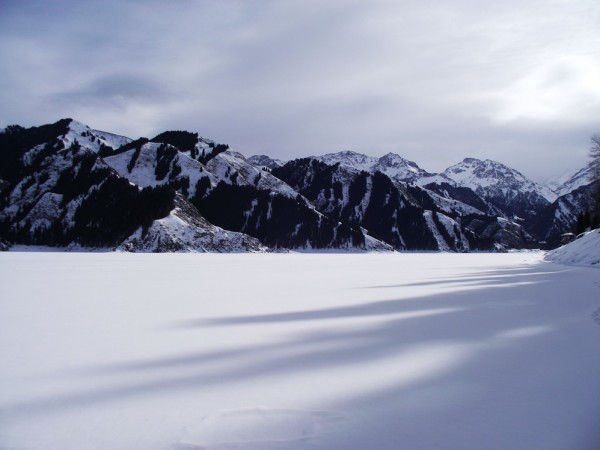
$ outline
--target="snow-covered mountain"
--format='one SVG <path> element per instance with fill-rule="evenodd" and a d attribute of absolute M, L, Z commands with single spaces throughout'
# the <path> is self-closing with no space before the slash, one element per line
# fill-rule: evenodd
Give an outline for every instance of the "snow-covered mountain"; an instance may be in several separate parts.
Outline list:
<path fill-rule="evenodd" d="M 240 154 L 221 144 L 216 144 L 195 134 L 180 131 L 163 133 L 148 142 L 141 141 L 135 146 L 129 145 L 105 156 L 104 160 L 122 176 L 139 186 L 168 186 L 182 194 L 210 223 L 228 230 L 244 233 L 259 239 L 265 246 L 278 248 L 367 248 L 366 236 L 360 229 L 353 229 L 346 224 L 333 221 L 322 214 L 296 191 L 268 171 L 253 165 Z M 374 244 L 370 240 L 368 245 L 372 248 Z M 385 248 L 386 244 L 380 243 L 380 248 Z"/>
<path fill-rule="evenodd" d="M 449 180 L 440 182 L 432 182 L 419 186 L 428 192 L 428 194 L 434 198 L 438 207 L 447 212 L 455 211 L 461 215 L 476 214 L 491 215 L 496 216 L 498 215 L 503 216 L 502 211 L 467 187 L 457 186 Z M 433 177 L 427 177 L 429 181 Z M 442 180 L 444 178 L 437 178 Z"/>
<path fill-rule="evenodd" d="M 591 168 L 587 166 L 577 170 L 572 171 L 557 179 L 552 181 L 550 187 L 557 196 L 559 197 L 569 193 L 583 186 L 589 185 L 591 182 Z"/>
<path fill-rule="evenodd" d="M 487 200 L 511 217 L 520 218 L 526 218 L 548 205 L 556 199 L 557 195 L 549 189 L 530 180 L 519 172 L 503 164 L 489 160 L 481 160 L 473 158 L 465 158 L 463 161 L 446 169 L 440 176 L 451 181 L 456 185 L 469 188 L 481 197 Z"/>
<path fill-rule="evenodd" d="M 271 169 L 282 166 L 285 162 L 279 159 L 274 159 L 266 155 L 254 155 L 247 158 L 250 163 L 257 167 Z"/>
<path fill-rule="evenodd" d="M 247 159 L 233 149 L 188 131 L 166 131 L 150 139 L 133 139 L 98 130 L 68 118 L 52 124 L 27 129 L 13 125 L 0 132 L 0 249 L 12 244 L 107 247 L 138 251 L 262 251 L 266 248 L 298 249 L 429 250 L 462 251 L 535 247 L 541 242 L 554 246 L 561 233 L 571 230 L 576 216 L 591 206 L 595 192 L 584 169 L 568 179 L 554 192 L 531 181 L 515 170 L 497 162 L 468 158 L 438 174 L 429 173 L 393 152 L 379 158 L 348 151 L 284 162 L 260 155 Z"/>
<path fill-rule="evenodd" d="M 0 136 L 0 144 L 2 160 L 0 175 L 4 182 L 4 188 L 0 197 L 0 227 L 2 238 L 7 242 L 65 246 L 73 244 L 96 247 L 114 247 L 139 228 L 147 229 L 153 220 L 163 217 L 173 209 L 174 193 L 162 187 L 140 189 L 119 176 L 96 153 L 107 140 L 98 144 L 97 139 L 81 140 L 92 143 L 91 148 L 80 145 L 75 133 L 86 132 L 78 130 L 81 125 L 66 119 L 53 124 L 29 129 L 12 127 Z"/>
<path fill-rule="evenodd" d="M 431 175 L 414 163 L 414 162 L 405 159 L 398 155 L 393 153 L 389 153 L 381 157 L 373 157 L 363 154 L 351 151 L 343 151 L 336 153 L 332 153 L 320 156 L 313 156 L 312 158 L 330 165 L 339 164 L 342 166 L 371 173 L 378 171 L 385 174 L 394 181 L 403 181 L 407 182 L 416 180 Z"/>
<path fill-rule="evenodd" d="M 561 196 L 534 216 L 530 217 L 526 223 L 527 230 L 533 234 L 541 241 L 545 242 L 549 248 L 553 248 L 560 244 L 562 234 L 568 232 L 574 232 L 575 230 L 578 217 L 581 213 L 592 211 L 596 200 L 596 196 L 600 190 L 600 183 L 596 182 L 577 187 L 577 188 Z"/>
<path fill-rule="evenodd" d="M 517 171 L 503 164 L 493 161 L 468 158 L 438 174 L 430 173 L 422 169 L 415 163 L 407 160 L 398 155 L 391 153 L 378 158 L 350 151 L 322 155 L 314 158 L 329 165 L 335 164 L 355 170 L 361 170 L 373 174 L 378 171 L 386 175 L 402 189 L 402 184 L 413 183 L 422 187 L 433 200 L 437 209 L 448 216 L 473 214 L 480 215 L 499 216 L 512 222 L 522 223 L 548 206 L 557 198 L 557 194 L 546 187 L 533 182 Z"/>
<path fill-rule="evenodd" d="M 394 181 L 386 175 L 378 171 L 371 173 L 348 164 L 335 163 L 331 165 L 317 159 L 305 158 L 289 162 L 280 168 L 273 170 L 273 174 L 283 180 L 308 199 L 320 211 L 334 220 L 355 225 L 367 230 L 370 235 L 391 245 L 398 250 L 434 250 L 467 251 L 477 249 L 486 250 L 528 246 L 528 238 L 525 232 L 518 233 L 520 240 L 511 236 L 508 241 L 503 230 L 507 228 L 506 221 L 499 223 L 496 217 L 488 216 L 474 209 L 465 215 L 458 208 L 445 210 L 439 207 L 437 198 L 422 188 Z M 516 229 L 522 228 L 515 224 Z"/>
<path fill-rule="evenodd" d="M 145 232 L 141 227 L 118 246 L 119 250 L 134 252 L 216 252 L 222 253 L 241 252 L 262 252 L 268 250 L 259 240 L 242 233 L 228 231 L 210 224 L 190 203 L 185 200 L 181 194 L 177 194 L 174 204 L 175 208 L 166 217 L 153 221 L 151 226 Z"/>
<path fill-rule="evenodd" d="M 133 251 L 264 251 L 265 247 L 258 240 L 244 234 L 227 231 L 208 223 L 188 201 L 166 184 L 136 171 L 133 177 L 138 183 L 133 184 L 111 166 L 127 173 L 127 164 L 121 167 L 122 160 L 131 161 L 136 150 L 126 150 L 104 160 L 99 154 L 116 153 L 118 148 L 131 144 L 131 139 L 104 132 L 97 132 L 78 122 L 66 119 L 51 125 L 28 129 L 13 127 L 0 136 L 3 187 L 0 200 L 0 240 L 16 243 L 52 245 L 65 247 L 74 246 L 119 248 Z M 136 156 L 140 164 L 149 160 L 152 152 L 156 154 L 161 144 L 148 143 L 140 146 Z M 193 168 L 185 166 L 189 174 L 195 173 Z M 161 166 L 152 165 L 153 172 Z"/>
<path fill-rule="evenodd" d="M 390 244 L 396 249 L 437 249 L 435 240 L 425 221 L 422 208 L 413 205 L 406 196 L 399 192 L 388 177 L 380 173 L 372 174 L 349 165 L 331 164 L 312 158 L 306 158 L 289 162 L 280 168 L 274 169 L 273 174 L 286 182 L 311 202 L 318 210 L 335 221 L 352 224 L 367 229 L 372 236 Z"/>
<path fill-rule="evenodd" d="M 70 120 L 66 125 L 68 130 L 59 139 L 67 147 L 71 145 L 76 141 L 84 148 L 97 152 L 107 148 L 115 149 L 125 145 L 132 141 L 130 138 L 102 131 L 92 129 L 88 126 L 75 120 Z"/>

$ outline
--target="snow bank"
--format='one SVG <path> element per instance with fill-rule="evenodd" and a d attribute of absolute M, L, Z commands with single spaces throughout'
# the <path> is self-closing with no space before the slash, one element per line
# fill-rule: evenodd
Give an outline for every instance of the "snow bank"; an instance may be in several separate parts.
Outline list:
<path fill-rule="evenodd" d="M 585 234 L 574 241 L 550 252 L 549 251 L 545 257 L 546 260 L 558 263 L 589 266 L 594 267 L 600 267 L 600 229 L 596 229 Z"/>

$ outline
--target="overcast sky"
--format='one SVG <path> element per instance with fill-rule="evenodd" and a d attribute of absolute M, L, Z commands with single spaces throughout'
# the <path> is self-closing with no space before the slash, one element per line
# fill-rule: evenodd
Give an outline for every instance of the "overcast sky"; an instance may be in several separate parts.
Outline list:
<path fill-rule="evenodd" d="M 150 137 L 168 129 L 186 129 L 231 146 L 247 156 L 260 153 L 283 159 L 348 150 L 379 156 L 391 151 L 415 162 L 428 171 L 439 171 L 467 156 L 493 159 L 507 164 L 537 180 L 586 164 L 590 134 L 600 132 L 600 0 L 439 0 L 301 0 L 76 0 L 2 0 L 0 7 L 0 126 L 15 124 L 32 127 L 70 116 L 95 128 L 133 137 Z"/>

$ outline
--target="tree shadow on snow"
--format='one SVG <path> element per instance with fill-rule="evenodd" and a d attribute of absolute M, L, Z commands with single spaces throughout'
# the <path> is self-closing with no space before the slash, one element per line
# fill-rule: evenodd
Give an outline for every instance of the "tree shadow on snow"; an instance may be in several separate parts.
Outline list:
<path fill-rule="evenodd" d="M 303 322 L 312 325 L 310 329 L 268 344 L 247 345 L 211 352 L 201 351 L 93 368 L 86 372 L 98 388 L 4 406 L 0 416 L 8 419 L 55 412 L 72 408 L 91 408 L 100 403 L 116 402 L 147 395 L 222 386 L 270 377 L 346 369 L 349 377 L 373 363 L 389 361 L 398 374 L 392 374 L 390 383 L 365 389 L 358 379 L 356 389 L 330 408 L 372 412 L 369 424 L 356 427 L 351 434 L 357 447 L 373 445 L 373 436 L 398 428 L 399 443 L 409 435 L 419 435 L 437 449 L 445 447 L 427 427 L 434 417 L 437 423 L 446 423 L 448 430 L 439 430 L 438 436 L 447 435 L 451 427 L 466 426 L 459 419 L 461 412 L 480 416 L 484 434 L 498 441 L 491 449 L 510 444 L 510 432 L 500 437 L 495 430 L 521 430 L 520 421 L 529 419 L 534 438 L 537 430 L 554 425 L 563 419 L 564 414 L 553 415 L 548 423 L 545 418 L 527 417 L 528 413 L 535 413 L 539 405 L 519 404 L 519 397 L 541 402 L 541 392 L 526 393 L 531 386 L 554 389 L 553 395 L 561 402 L 560 379 L 570 379 L 579 370 L 580 355 L 564 361 L 571 341 L 563 340 L 563 333 L 571 331 L 572 316 L 562 314 L 564 302 L 555 299 L 572 298 L 571 284 L 561 282 L 572 272 L 536 266 L 472 274 L 459 278 L 386 286 L 370 286 L 375 289 L 398 289 L 436 284 L 465 288 L 423 296 L 404 297 L 361 304 L 283 313 L 221 317 L 180 322 L 171 332 L 184 332 L 202 327 L 231 327 L 243 334 L 238 327 Z M 143 374 L 143 381 L 102 385 L 102 375 L 135 374 Z M 185 375 L 165 374 L 165 370 L 186 367 Z M 577 314 L 579 303 L 573 301 L 573 312 Z M 555 361 L 546 355 L 554 353 L 558 356 Z M 504 380 L 497 377 L 497 373 L 505 374 Z M 499 417 L 493 409 L 504 411 Z M 513 411 L 511 401 L 519 406 Z M 553 291 L 550 299 L 544 294 Z M 357 322 L 357 318 L 371 319 Z M 494 420 L 504 421 L 499 426 Z"/>

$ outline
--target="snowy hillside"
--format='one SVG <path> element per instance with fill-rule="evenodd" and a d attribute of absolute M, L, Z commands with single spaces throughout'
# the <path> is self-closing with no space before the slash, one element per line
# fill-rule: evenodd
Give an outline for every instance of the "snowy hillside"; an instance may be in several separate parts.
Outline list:
<path fill-rule="evenodd" d="M 578 214 L 587 208 L 588 196 L 585 192 L 575 193 L 577 188 L 586 189 L 585 183 L 590 181 L 581 172 L 570 180 L 566 178 L 561 181 L 564 185 L 558 192 L 569 192 L 557 205 L 553 205 L 557 200 L 557 194 L 547 187 L 534 182 L 512 168 L 494 161 L 468 158 L 438 174 L 427 173 L 414 163 L 392 154 L 377 158 L 350 151 L 344 151 L 314 158 L 330 165 L 338 164 L 351 170 L 363 170 L 371 174 L 379 171 L 389 176 L 401 188 L 409 183 L 418 185 L 427 192 L 416 197 L 429 196 L 434 204 L 427 200 L 425 209 L 436 210 L 453 219 L 460 217 L 478 218 L 471 228 L 483 232 L 480 220 L 489 225 L 491 217 L 510 221 L 514 230 L 510 239 L 504 241 L 505 233 L 486 235 L 503 247 L 515 245 L 519 248 L 554 245 L 562 233 L 570 231 Z M 499 230 L 504 229 L 502 221 L 498 220 L 492 228 Z M 548 220 L 556 212 L 557 219 Z"/>
<path fill-rule="evenodd" d="M 236 174 L 234 180 L 237 185 L 251 185 L 263 190 L 267 190 L 284 196 L 290 198 L 296 198 L 299 194 L 285 183 L 272 175 L 270 172 L 262 170 L 253 165 L 240 153 L 229 150 L 218 155 L 207 163 L 207 169 L 212 173 L 220 177 L 221 180 L 230 183 L 232 182 L 232 175 L 227 174 Z"/>
<path fill-rule="evenodd" d="M 542 253 L 468 254 L 230 254 L 28 253 L 0 253 L 0 449 L 153 450 L 368 450 L 373 449 L 442 450 L 595 450 L 599 447 L 600 304 L 597 270 L 542 262 Z"/>
<path fill-rule="evenodd" d="M 371 173 L 378 171 L 383 173 L 391 179 L 395 181 L 413 181 L 430 175 L 415 163 L 407 160 L 398 155 L 393 153 L 389 153 L 381 157 L 373 157 L 355 152 L 351 151 L 344 151 L 336 153 L 332 153 L 320 156 L 313 156 L 312 158 L 330 165 L 339 164 L 346 167 Z"/>
<path fill-rule="evenodd" d="M 15 125 L 0 134 L 0 240 L 4 249 L 13 244 L 46 245 L 68 248 L 118 248 L 136 251 L 251 251 L 275 248 L 371 250 L 391 247 L 368 236 L 368 231 L 332 220 L 318 211 L 303 197 L 268 171 L 252 165 L 240 154 L 223 145 L 185 131 L 166 131 L 151 139 L 141 138 L 135 141 L 92 129 L 71 119 L 64 119 L 56 123 L 27 129 Z M 183 209 L 191 213 L 182 215 Z"/>
<path fill-rule="evenodd" d="M 370 235 L 389 244 L 398 250 L 436 250 L 467 251 L 473 249 L 494 249 L 488 242 L 482 243 L 474 236 L 472 231 L 466 229 L 459 223 L 441 212 L 428 210 L 435 207 L 434 200 L 424 191 L 416 187 L 409 187 L 402 183 L 395 183 L 386 175 L 378 171 L 370 173 L 349 164 L 329 164 L 317 159 L 306 158 L 292 161 L 279 168 L 273 169 L 272 173 L 287 183 L 311 202 L 315 208 L 334 220 L 355 225 L 368 230 Z"/>
<path fill-rule="evenodd" d="M 547 253 L 545 257 L 546 260 L 558 263 L 580 265 L 595 267 L 600 268 L 600 228 L 586 233 L 570 243 Z"/>
<path fill-rule="evenodd" d="M 542 241 L 546 241 L 549 245 L 549 248 L 556 248 L 559 244 L 563 233 L 575 231 L 578 216 L 583 212 L 591 211 L 595 205 L 596 194 L 600 188 L 600 182 L 596 182 L 583 185 L 561 196 L 551 204 L 541 210 L 527 221 L 526 226 L 529 231 L 536 234 Z"/>
<path fill-rule="evenodd" d="M 591 183 L 591 168 L 587 166 L 570 173 L 566 176 L 558 180 L 554 189 L 553 190 L 559 197 L 567 194 L 583 186 L 587 185 Z"/>
<path fill-rule="evenodd" d="M 510 191 L 533 192 L 550 201 L 556 200 L 556 196 L 550 190 L 531 181 L 517 171 L 503 164 L 489 160 L 479 160 L 475 158 L 465 158 L 461 163 L 451 166 L 442 173 L 459 185 L 469 187 L 477 191 L 489 192 L 493 190 L 502 189 L 506 189 Z"/>
<path fill-rule="evenodd" d="M 247 159 L 235 150 L 189 131 L 165 131 L 152 138 L 133 139 L 97 130 L 70 118 L 52 124 L 26 129 L 15 124 L 0 132 L 0 240 L 3 248 L 15 244 L 62 246 L 122 247 L 137 230 L 142 230 L 133 248 L 157 249 L 145 239 L 148 229 L 155 235 L 167 236 L 169 227 L 177 222 L 172 215 L 176 195 L 216 230 L 229 230 L 233 248 L 237 248 L 236 233 L 243 233 L 270 248 L 363 250 L 392 247 L 399 250 L 504 250 L 512 248 L 552 248 L 564 232 L 572 231 L 575 218 L 593 202 L 593 184 L 585 184 L 585 170 L 565 182 L 562 189 L 569 192 L 557 199 L 555 193 L 525 178 L 522 174 L 500 163 L 469 158 L 439 174 L 431 174 L 393 152 L 379 158 L 348 151 L 283 162 L 261 155 Z M 185 240 L 178 245 L 191 249 L 195 246 Z M 209 229 L 199 225 L 199 234 Z"/>
<path fill-rule="evenodd" d="M 163 173 L 156 168 L 165 144 L 149 142 L 135 149 L 128 150 L 113 156 L 107 156 L 102 159 L 117 172 L 120 176 L 126 178 L 137 186 L 144 187 L 164 185 L 177 179 L 186 179 L 186 188 L 189 196 L 194 196 L 196 192 L 196 187 L 201 179 L 206 179 L 208 184 L 214 188 L 221 179 L 206 171 L 201 163 L 183 153 L 179 152 L 173 147 L 168 147 L 173 150 L 172 157 Z"/>
<path fill-rule="evenodd" d="M 124 136 L 117 135 L 110 133 L 91 129 L 89 126 L 75 120 L 69 119 L 68 131 L 61 139 L 67 148 L 76 141 L 83 147 L 96 152 L 100 151 L 103 146 L 110 148 L 115 149 L 127 144 L 133 140 Z"/>
<path fill-rule="evenodd" d="M 489 160 L 480 160 L 473 158 L 465 158 L 462 162 L 448 168 L 443 172 L 444 176 L 451 180 L 459 186 L 467 187 L 486 199 L 491 201 L 498 207 L 515 216 L 522 217 L 527 217 L 540 208 L 546 206 L 557 198 L 556 194 L 549 189 L 530 180 L 517 171 L 497 162 Z"/>
<path fill-rule="evenodd" d="M 166 217 L 154 220 L 146 231 L 141 227 L 119 245 L 116 250 L 135 252 L 212 252 L 222 253 L 243 252 L 262 252 L 267 251 L 267 247 L 263 246 L 258 240 L 245 234 L 224 230 L 211 224 L 199 214 L 197 210 L 182 197 L 178 195 L 175 200 L 175 208 Z"/>
<path fill-rule="evenodd" d="M 274 159 L 266 155 L 254 155 L 247 158 L 250 163 L 260 168 L 266 168 L 271 169 L 282 166 L 285 162 L 279 159 Z"/>

